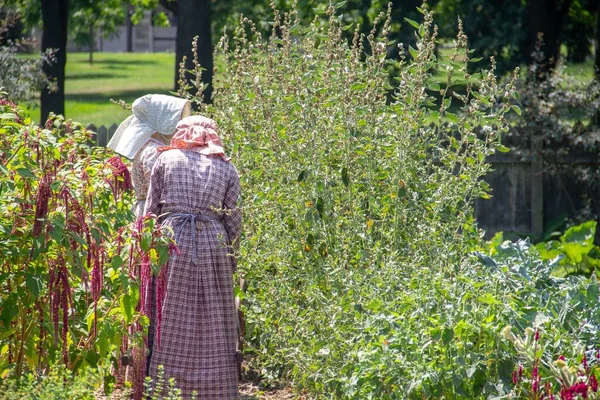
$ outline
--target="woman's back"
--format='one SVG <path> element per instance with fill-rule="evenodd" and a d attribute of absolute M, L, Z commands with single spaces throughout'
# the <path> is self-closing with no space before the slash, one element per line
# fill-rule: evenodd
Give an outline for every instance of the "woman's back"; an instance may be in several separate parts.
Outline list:
<path fill-rule="evenodd" d="M 156 377 L 159 365 L 163 365 L 166 379 L 174 378 L 184 397 L 188 398 L 195 390 L 201 399 L 227 400 L 237 398 L 237 368 L 236 349 L 238 325 L 234 302 L 232 274 L 235 264 L 231 255 L 232 247 L 241 230 L 241 213 L 236 204 L 240 194 L 239 178 L 233 165 L 219 156 L 207 155 L 191 150 L 172 149 L 161 153 L 154 167 L 146 207 L 146 212 L 162 216 L 162 223 L 172 227 L 179 251 L 172 255 L 167 272 L 167 294 L 161 310 L 162 314 L 161 342 L 159 347 L 155 341 L 150 368 L 151 376 Z"/>
<path fill-rule="evenodd" d="M 217 210 L 222 209 L 227 194 L 227 190 L 233 180 L 238 178 L 235 167 L 229 162 L 224 161 L 220 157 L 208 156 L 193 151 L 179 150 L 171 150 L 162 153 L 158 158 L 154 173 L 160 173 L 164 176 L 161 200 L 162 205 L 161 214 L 173 212 L 191 212 Z"/>

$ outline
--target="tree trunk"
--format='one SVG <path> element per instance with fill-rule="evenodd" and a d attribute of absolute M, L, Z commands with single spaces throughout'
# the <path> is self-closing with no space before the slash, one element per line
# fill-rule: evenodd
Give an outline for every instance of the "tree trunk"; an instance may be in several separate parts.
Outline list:
<path fill-rule="evenodd" d="M 126 27 L 127 29 L 127 52 L 131 53 L 132 51 L 133 53 L 133 24 L 131 18 L 132 12 L 132 7 L 133 6 L 129 5 L 127 11 Z"/>
<path fill-rule="evenodd" d="M 159 2 L 161 6 L 162 6 L 166 9 L 171 12 L 176 16 L 179 16 L 179 5 L 177 0 L 160 0 Z"/>
<path fill-rule="evenodd" d="M 198 36 L 198 62 L 206 70 L 202 72 L 202 81 L 209 86 L 203 92 L 203 100 L 206 104 L 211 102 L 212 96 L 213 56 L 211 34 L 211 25 L 210 0 L 179 0 L 178 5 L 178 10 L 179 14 L 177 28 L 176 46 L 175 85 L 175 91 L 179 90 L 179 72 L 180 64 L 184 56 L 187 58 L 185 66 L 186 70 L 193 70 L 194 66 L 193 61 L 192 42 L 195 36 Z M 190 93 L 194 96 L 197 92 L 196 88 L 191 88 Z M 195 79 L 191 74 L 186 73 L 186 79 Z"/>
<path fill-rule="evenodd" d="M 600 81 L 600 0 L 596 0 L 597 5 L 596 16 L 597 22 L 596 27 L 595 50 L 594 75 L 596 80 Z"/>
<path fill-rule="evenodd" d="M 89 46 L 89 50 L 88 61 L 91 66 L 93 63 L 93 54 L 95 42 L 93 26 L 91 24 L 89 28 L 90 41 Z"/>
<path fill-rule="evenodd" d="M 66 59 L 67 31 L 69 4 L 69 0 L 41 0 L 42 10 L 43 29 L 42 44 L 42 52 L 50 49 L 54 49 L 56 59 L 54 63 L 44 65 L 43 70 L 46 75 L 56 83 L 56 90 L 50 91 L 47 89 L 43 89 L 41 95 L 41 124 L 44 125 L 50 112 L 64 115 L 64 105 L 65 97 L 64 88 Z"/>
<path fill-rule="evenodd" d="M 600 83 L 600 0 L 596 0 L 596 15 L 597 21 L 596 28 L 594 70 L 594 75 L 596 83 Z M 597 193 L 596 204 L 596 222 L 597 222 L 595 235 L 594 240 L 594 245 L 600 246 L 600 187 L 596 189 Z M 594 117 L 594 122 L 596 126 L 600 126 L 600 110 L 596 110 Z"/>
<path fill-rule="evenodd" d="M 527 7 L 528 30 L 525 49 L 526 53 L 525 58 L 529 66 L 535 62 L 540 64 L 537 71 L 537 79 L 544 80 L 549 72 L 553 70 L 560 56 L 560 35 L 566 20 L 572 0 L 529 0 Z M 544 57 L 536 58 L 533 54 L 536 50 L 538 42 L 538 34 L 542 33 L 542 44 L 541 51 Z"/>

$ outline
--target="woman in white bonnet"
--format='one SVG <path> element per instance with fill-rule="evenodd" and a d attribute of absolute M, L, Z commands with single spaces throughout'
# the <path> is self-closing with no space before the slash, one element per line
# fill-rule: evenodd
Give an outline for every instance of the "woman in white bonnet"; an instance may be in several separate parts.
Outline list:
<path fill-rule="evenodd" d="M 132 182 L 135 190 L 136 200 L 133 211 L 136 218 L 143 216 L 150 181 L 151 173 L 159 154 L 157 149 L 169 143 L 171 136 L 175 133 L 178 122 L 191 114 L 191 106 L 189 101 L 172 96 L 156 94 L 149 94 L 135 100 L 132 105 L 132 114 L 120 124 L 107 146 L 123 156 L 133 160 L 131 170 Z M 148 344 L 150 350 L 153 345 L 156 320 L 155 287 L 155 280 L 152 278 L 152 287 L 145 300 L 150 324 L 148 331 Z M 148 354 L 148 363 L 151 358 Z"/>
<path fill-rule="evenodd" d="M 177 97 L 158 94 L 149 94 L 135 100 L 132 105 L 132 115 L 123 121 L 119 126 L 107 146 L 121 155 L 133 160 L 131 174 L 136 196 L 134 211 L 136 218 L 142 215 L 147 195 L 151 172 L 158 155 L 157 148 L 169 144 L 170 136 L 175 133 L 177 123 L 191 113 L 191 106 L 189 101 Z"/>

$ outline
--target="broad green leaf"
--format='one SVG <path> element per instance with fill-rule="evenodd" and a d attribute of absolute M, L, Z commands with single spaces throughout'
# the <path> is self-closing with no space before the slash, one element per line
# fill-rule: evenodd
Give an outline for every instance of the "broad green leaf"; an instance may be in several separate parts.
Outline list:
<path fill-rule="evenodd" d="M 413 58 L 414 59 L 416 60 L 418 57 L 418 51 L 411 46 L 409 44 L 409 52 Z"/>
<path fill-rule="evenodd" d="M 135 307 L 131 300 L 131 296 L 129 294 L 125 294 L 121 296 L 119 300 L 121 311 L 126 323 L 128 324 L 131 322 Z"/>
<path fill-rule="evenodd" d="M 418 29 L 419 27 L 419 23 L 415 21 L 408 18 L 404 17 L 404 20 L 409 23 L 413 27 Z"/>

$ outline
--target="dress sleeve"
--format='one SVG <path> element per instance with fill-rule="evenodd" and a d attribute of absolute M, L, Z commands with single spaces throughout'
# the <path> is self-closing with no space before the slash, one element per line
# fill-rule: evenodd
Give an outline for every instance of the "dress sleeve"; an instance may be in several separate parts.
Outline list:
<path fill-rule="evenodd" d="M 164 169 L 160 159 L 159 159 L 154 163 L 154 167 L 151 172 L 150 177 L 148 193 L 145 205 L 144 216 L 150 213 L 158 216 L 161 214 L 162 205 L 161 201 L 163 192 L 164 172 L 163 174 Z"/>
<path fill-rule="evenodd" d="M 146 145 L 140 157 L 140 161 L 141 163 L 145 181 L 149 184 L 153 168 L 160 154 L 157 150 L 160 144 L 151 139 L 147 146 Z"/>
<path fill-rule="evenodd" d="M 239 206 L 239 202 L 241 194 L 240 179 L 236 169 L 234 168 L 230 177 L 228 186 L 223 203 L 224 213 L 223 222 L 228 238 L 228 244 L 235 253 L 239 248 L 239 238 L 242 228 L 242 212 Z M 234 268 L 236 264 L 234 260 Z"/>

